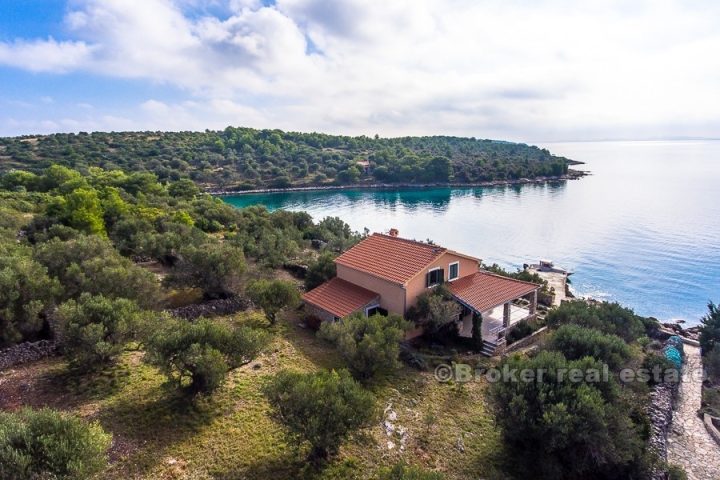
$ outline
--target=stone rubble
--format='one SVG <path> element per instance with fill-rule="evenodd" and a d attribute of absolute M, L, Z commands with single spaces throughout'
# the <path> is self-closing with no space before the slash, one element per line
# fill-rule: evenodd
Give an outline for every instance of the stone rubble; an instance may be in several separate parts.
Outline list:
<path fill-rule="evenodd" d="M 211 317 L 223 315 L 227 315 L 246 310 L 252 307 L 252 303 L 247 299 L 240 297 L 231 297 L 233 298 L 211 300 L 200 304 L 196 304 L 165 310 L 174 316 L 188 320 L 193 320 L 202 317 Z"/>
<path fill-rule="evenodd" d="M 24 342 L 2 350 L 0 350 L 0 371 L 22 364 L 32 362 L 44 358 L 57 355 L 57 346 L 55 342 L 47 340 L 42 340 L 35 342 Z"/>

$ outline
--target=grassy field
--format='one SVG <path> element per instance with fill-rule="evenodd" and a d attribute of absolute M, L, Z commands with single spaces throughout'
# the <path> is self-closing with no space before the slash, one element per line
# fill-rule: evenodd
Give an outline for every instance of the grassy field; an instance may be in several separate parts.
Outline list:
<path fill-rule="evenodd" d="M 109 479 L 196 479 L 368 478 L 381 467 L 403 461 L 444 472 L 449 479 L 479 478 L 492 479 L 508 478 L 501 471 L 502 455 L 500 438 L 485 403 L 486 383 L 448 384 L 435 381 L 431 372 L 420 372 L 407 368 L 369 387 L 378 398 L 378 421 L 344 446 L 339 456 L 320 474 L 311 472 L 305 461 L 306 447 L 288 444 L 281 424 L 277 422 L 261 391 L 262 384 L 278 371 L 287 368 L 302 371 L 341 367 L 342 363 L 331 346 L 316 338 L 313 332 L 299 327 L 295 318 L 286 318 L 276 327 L 272 345 L 256 360 L 232 372 L 226 384 L 211 397 L 190 402 L 180 397 L 165 385 L 165 378 L 154 368 L 143 364 L 141 351 L 128 351 L 114 368 L 92 377 L 75 378 L 69 375 L 63 360 L 55 359 L 39 362 L 0 374 L 0 408 L 16 408 L 21 405 L 46 405 L 74 412 L 88 419 L 96 419 L 114 436 L 110 467 L 101 477 Z M 389 435 L 382 420 L 390 420 L 396 430 Z"/>

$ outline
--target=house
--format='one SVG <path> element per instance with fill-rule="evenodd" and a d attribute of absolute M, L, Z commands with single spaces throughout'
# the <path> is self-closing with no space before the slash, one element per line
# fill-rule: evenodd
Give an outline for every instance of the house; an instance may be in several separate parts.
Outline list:
<path fill-rule="evenodd" d="M 307 313 L 324 321 L 333 321 L 359 311 L 366 315 L 395 313 L 403 316 L 423 292 L 442 283 L 446 283 L 455 300 L 462 306 L 462 313 L 456 322 L 460 336 L 471 337 L 473 313 L 482 315 L 482 336 L 489 349 L 494 351 L 503 347 L 506 333 L 519 322 L 534 318 L 536 312 L 538 285 L 504 277 L 482 270 L 480 259 L 433 244 L 400 238 L 396 229 L 391 229 L 389 234 L 374 233 L 341 255 L 335 261 L 338 276 L 303 295 Z M 423 331 L 419 328 L 409 335 L 417 335 Z"/>

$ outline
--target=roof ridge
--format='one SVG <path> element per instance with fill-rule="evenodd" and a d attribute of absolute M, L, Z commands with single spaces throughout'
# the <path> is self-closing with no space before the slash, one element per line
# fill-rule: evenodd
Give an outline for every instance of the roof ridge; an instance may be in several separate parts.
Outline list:
<path fill-rule="evenodd" d="M 400 241 L 425 247 L 433 249 L 438 249 L 444 251 L 449 250 L 445 247 L 420 241 L 401 237 L 397 237 L 382 233 L 378 232 L 375 232 L 371 235 L 381 237 L 395 241 Z"/>

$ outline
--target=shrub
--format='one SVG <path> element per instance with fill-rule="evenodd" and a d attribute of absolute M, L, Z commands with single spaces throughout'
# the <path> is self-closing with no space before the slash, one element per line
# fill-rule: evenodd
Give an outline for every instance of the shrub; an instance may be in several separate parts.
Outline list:
<path fill-rule="evenodd" d="M 284 371 L 276 375 L 265 388 L 265 392 L 271 405 L 276 409 L 280 421 L 287 427 L 289 435 L 297 442 L 309 442 L 311 449 L 309 458 L 315 461 L 324 459 L 336 453 L 344 440 L 359 428 L 370 425 L 375 415 L 375 400 L 372 394 L 366 391 L 345 371 L 322 371 L 306 374 Z"/>
<path fill-rule="evenodd" d="M 334 255 L 329 252 L 325 252 L 320 254 L 317 259 L 309 264 L 305 281 L 305 289 L 310 290 L 318 286 L 336 276 L 336 266 L 334 262 Z"/>
<path fill-rule="evenodd" d="M 668 469 L 669 480 L 687 480 L 688 478 L 686 473 L 682 467 L 678 465 L 671 464 Z"/>
<path fill-rule="evenodd" d="M 715 345 L 720 343 L 720 309 L 714 303 L 710 302 L 708 305 L 708 313 L 702 320 L 702 326 L 699 339 L 700 345 L 704 354 L 709 352 L 713 349 Z"/>
<path fill-rule="evenodd" d="M 600 331 L 571 324 L 560 326 L 553 336 L 548 346 L 549 349 L 560 351 L 568 360 L 578 360 L 584 357 L 589 356 L 605 363 L 613 370 L 619 369 L 630 357 L 631 353 L 629 347 L 619 336 L 604 334 Z"/>
<path fill-rule="evenodd" d="M 43 478 L 49 478 L 61 480 L 80 480 L 89 478 L 103 470 L 107 462 L 106 453 L 110 446 L 111 437 L 103 431 L 98 423 L 87 423 L 79 418 L 48 409 L 35 410 L 24 409 L 14 413 L 0 412 L 0 478 L 8 480 L 27 480 Z"/>
<path fill-rule="evenodd" d="M 630 478 L 629 472 L 641 461 L 644 443 L 626 405 L 622 402 L 617 385 L 611 376 L 607 382 L 601 378 L 603 365 L 590 357 L 570 362 L 561 353 L 544 351 L 532 359 L 513 355 L 503 362 L 512 371 L 521 372 L 526 369 L 535 372 L 543 371 L 542 380 L 496 382 L 491 386 L 490 397 L 496 420 L 501 428 L 509 455 L 534 478 Z M 575 368 L 583 374 L 579 381 L 570 381 L 568 375 Z"/>
<path fill-rule="evenodd" d="M 419 467 L 408 465 L 404 463 L 399 463 L 390 468 L 381 469 L 376 479 L 379 480 L 443 480 L 445 477 L 441 473 L 428 471 Z"/>
<path fill-rule="evenodd" d="M 93 296 L 84 292 L 77 301 L 69 300 L 58 308 L 57 315 L 63 342 L 63 352 L 73 368 L 87 370 L 98 368 L 107 364 L 120 354 L 125 343 L 135 337 L 135 333 L 142 322 L 142 312 L 133 301 L 125 299 L 111 299 L 101 296 Z"/>
<path fill-rule="evenodd" d="M 551 310 L 546 319 L 547 325 L 555 327 L 569 323 L 595 329 L 607 334 L 617 335 L 627 342 L 633 341 L 645 333 L 645 327 L 641 318 L 635 314 L 632 310 L 615 303 L 604 302 L 595 304 L 580 299 L 567 302 L 563 302 L 558 308 Z"/>
<path fill-rule="evenodd" d="M 335 344 L 355 378 L 368 379 L 381 372 L 386 372 L 394 369 L 399 366 L 398 358 L 400 350 L 399 343 L 404 337 L 404 333 L 409 329 L 410 324 L 397 315 L 384 316 L 377 314 L 367 318 L 363 313 L 358 312 L 337 322 L 327 322 L 323 323 L 318 334 L 322 338 Z"/>
<path fill-rule="evenodd" d="M 520 322 L 514 326 L 507 335 L 507 341 L 508 345 L 516 342 L 517 341 L 530 335 L 536 331 L 536 329 L 533 325 L 528 322 Z"/>
<path fill-rule="evenodd" d="M 37 262 L 31 259 L 23 249 L 4 250 L 0 244 L 0 348 L 18 342 L 35 338 L 42 332 L 46 325 L 44 311 L 50 307 L 61 289 L 57 281 L 49 277 L 45 268 Z"/>
<path fill-rule="evenodd" d="M 166 280 L 168 284 L 199 288 L 203 290 L 204 294 L 207 298 L 224 298 L 237 293 L 241 285 L 242 275 L 247 267 L 242 249 L 225 243 L 208 242 L 199 246 L 190 245 L 180 250 L 180 261 L 173 272 Z"/>
<path fill-rule="evenodd" d="M 211 392 L 218 388 L 224 381 L 228 371 L 255 357 L 267 342 L 268 337 L 265 332 L 244 326 L 233 328 L 203 318 L 193 323 L 182 320 L 171 320 L 160 326 L 147 341 L 147 352 L 146 361 L 159 367 L 171 380 L 176 382 L 179 388 L 186 388 L 190 393 Z"/>
<path fill-rule="evenodd" d="M 651 386 L 667 381 L 671 382 L 673 381 L 677 382 L 680 378 L 680 372 L 676 366 L 660 352 L 659 354 L 649 354 L 643 359 L 642 368 L 648 372 L 647 383 Z"/>
<path fill-rule="evenodd" d="M 706 353 L 703 359 L 703 363 L 711 380 L 717 382 L 720 378 L 720 344 L 715 344 L 712 350 Z"/>
<path fill-rule="evenodd" d="M 292 282 L 283 280 L 258 280 L 250 283 L 247 288 L 246 292 L 254 304 L 262 308 L 271 324 L 275 323 L 277 314 L 284 308 L 296 306 L 300 300 L 300 296 L 297 288 Z"/>
<path fill-rule="evenodd" d="M 63 299 L 76 298 L 84 292 L 111 298 L 125 298 L 133 300 L 143 307 L 151 307 L 155 305 L 159 296 L 159 288 L 158 281 L 152 273 L 134 264 L 130 260 L 120 256 L 108 241 L 96 236 L 81 236 L 64 242 L 55 238 L 36 247 L 34 255 L 37 260 L 48 268 L 50 275 L 57 278 L 64 287 Z"/>

